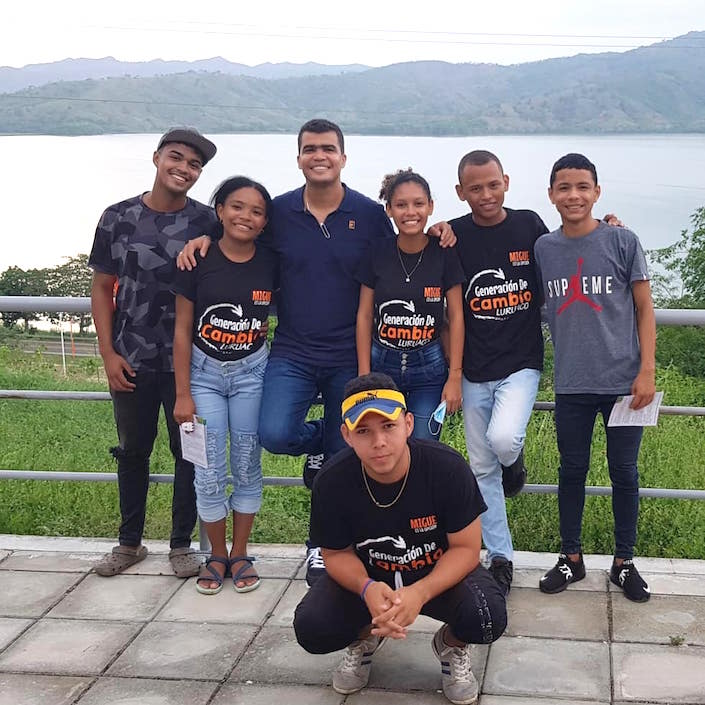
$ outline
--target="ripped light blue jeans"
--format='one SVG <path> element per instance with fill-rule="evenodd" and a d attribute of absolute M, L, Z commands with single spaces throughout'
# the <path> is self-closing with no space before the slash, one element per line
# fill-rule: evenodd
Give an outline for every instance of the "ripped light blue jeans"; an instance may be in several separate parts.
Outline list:
<path fill-rule="evenodd" d="M 262 497 L 261 449 L 257 433 L 264 376 L 268 355 L 267 345 L 242 360 L 222 362 L 208 356 L 194 346 L 192 350 L 191 371 L 191 393 L 196 406 L 197 414 L 206 420 L 208 469 L 195 465 L 195 485 L 198 514 L 204 522 L 214 522 L 225 518 L 231 510 L 239 513 L 254 514 L 260 509 Z M 226 490 L 228 472 L 226 455 L 228 436 L 230 440 L 230 469 L 232 476 L 233 492 L 227 497 Z"/>

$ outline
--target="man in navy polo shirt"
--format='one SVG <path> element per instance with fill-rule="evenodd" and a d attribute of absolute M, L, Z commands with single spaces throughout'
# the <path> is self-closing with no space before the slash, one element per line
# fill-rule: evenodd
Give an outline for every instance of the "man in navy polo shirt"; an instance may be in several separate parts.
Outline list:
<path fill-rule="evenodd" d="M 265 379 L 259 430 L 262 445 L 271 452 L 293 455 L 309 454 L 304 469 L 304 481 L 309 487 L 323 460 L 346 446 L 340 432 L 340 411 L 345 383 L 357 376 L 357 358 L 354 344 L 359 285 L 354 276 L 355 267 L 375 239 L 394 236 L 391 226 L 382 206 L 341 183 L 341 172 L 346 162 L 343 134 L 338 126 L 328 120 L 314 119 L 304 124 L 299 131 L 297 162 L 305 177 L 305 185 L 274 199 L 267 241 L 280 257 L 280 294 L 277 299 L 278 320 Z M 309 584 L 324 571 L 319 551 L 309 546 L 307 580 Z M 306 422 L 307 412 L 320 391 L 324 400 L 323 419 Z"/>

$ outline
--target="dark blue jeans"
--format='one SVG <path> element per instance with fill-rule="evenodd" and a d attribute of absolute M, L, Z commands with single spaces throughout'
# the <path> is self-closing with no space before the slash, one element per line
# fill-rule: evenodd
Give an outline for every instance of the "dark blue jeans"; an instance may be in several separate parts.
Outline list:
<path fill-rule="evenodd" d="M 341 367 L 329 367 L 313 366 L 294 360 L 270 356 L 265 374 L 259 425 L 260 444 L 271 453 L 292 455 L 325 453 L 327 457 L 346 447 L 340 431 L 343 390 L 346 383 L 357 375 L 357 366 Z M 324 416 L 322 420 L 307 421 L 306 416 L 320 391 L 324 400 Z"/>
<path fill-rule="evenodd" d="M 591 445 L 594 425 L 597 414 L 601 413 L 606 430 L 608 466 L 613 491 L 612 501 L 615 529 L 616 557 L 626 559 L 633 557 L 637 526 L 639 502 L 639 481 L 637 462 L 643 427 L 608 427 L 607 422 L 617 396 L 593 394 L 560 394 L 555 397 L 555 419 L 560 460 L 559 477 L 559 509 L 562 552 L 569 554 L 581 552 L 581 529 L 585 495 L 585 483 L 589 466 Z"/>
<path fill-rule="evenodd" d="M 172 507 L 172 527 L 170 543 L 171 548 L 189 547 L 197 516 L 193 465 L 181 457 L 180 437 L 178 426 L 173 417 L 175 398 L 174 373 L 138 373 L 134 379 L 136 386 L 133 392 L 111 392 L 119 442 L 119 446 L 111 449 L 117 463 L 121 518 L 119 541 L 120 545 L 137 546 L 141 543 L 144 528 L 149 481 L 149 460 L 157 433 L 160 407 L 164 410 L 171 451 L 175 461 Z"/>
<path fill-rule="evenodd" d="M 434 410 L 439 404 L 448 373 L 447 365 L 440 342 L 436 341 L 414 351 L 401 352 L 373 342 L 371 353 L 371 367 L 372 371 L 385 373 L 391 377 L 405 396 L 408 410 L 413 413 L 415 422 L 413 434 L 414 438 L 437 440 L 439 433 L 434 435 L 429 428 L 429 420 Z"/>

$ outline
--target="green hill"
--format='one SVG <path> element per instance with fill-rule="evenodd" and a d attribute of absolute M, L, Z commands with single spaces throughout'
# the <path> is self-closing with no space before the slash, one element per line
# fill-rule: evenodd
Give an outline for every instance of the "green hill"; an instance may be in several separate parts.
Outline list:
<path fill-rule="evenodd" d="M 0 96 L 0 132 L 26 134 L 82 134 L 160 132 L 168 124 L 196 124 L 206 132 L 294 132 L 304 120 L 318 114 L 339 122 L 348 132 L 374 134 L 465 135 L 473 134 L 675 132 L 705 132 L 705 32 L 692 32 L 680 38 L 623 53 L 592 54 L 510 66 L 432 62 L 412 62 L 352 73 L 271 80 L 218 73 L 195 72 L 149 77 L 128 77 L 59 82 Z"/>

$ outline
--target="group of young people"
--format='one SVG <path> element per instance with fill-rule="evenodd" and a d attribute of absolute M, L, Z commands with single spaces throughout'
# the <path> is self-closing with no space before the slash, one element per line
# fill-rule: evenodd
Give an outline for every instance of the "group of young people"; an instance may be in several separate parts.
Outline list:
<path fill-rule="evenodd" d="M 151 191 L 106 209 L 98 226 L 89 262 L 94 269 L 93 314 L 115 410 L 121 522 L 118 546 L 94 568 L 102 575 L 115 575 L 147 555 L 141 542 L 145 516 L 149 458 L 163 406 L 176 463 L 170 559 L 178 576 L 197 575 L 196 588 L 205 595 L 219 592 L 230 577 L 237 592 L 254 590 L 260 580 L 246 545 L 262 496 L 261 449 L 305 457 L 304 482 L 313 489 L 307 560 L 308 592 L 297 609 L 294 625 L 299 643 L 312 654 L 347 649 L 332 684 L 339 693 L 352 693 L 367 685 L 372 655 L 387 638 L 402 638 L 420 613 L 443 621 L 431 644 L 441 664 L 443 691 L 452 703 L 475 703 L 478 687 L 471 670 L 469 643 L 490 643 L 504 632 L 514 556 L 504 499 L 520 493 L 526 477 L 522 448 L 543 365 L 542 309 L 549 325 L 555 353 L 561 555 L 538 587 L 551 594 L 584 577 L 580 532 L 593 426 L 598 411 L 606 421 L 617 396 L 632 393 L 634 409 L 649 404 L 654 393 L 655 326 L 644 254 L 633 232 L 595 219 L 591 212 L 600 194 L 596 170 L 585 156 L 570 153 L 556 162 L 550 175 L 549 193 L 563 224 L 551 234 L 535 212 L 504 207 L 509 180 L 495 154 L 477 149 L 459 161 L 457 195 L 471 210 L 465 216 L 428 227 L 434 204 L 428 182 L 410 169 L 385 176 L 380 195 L 385 207 L 346 186 L 340 178 L 346 161 L 343 133 L 333 122 L 315 118 L 299 130 L 297 162 L 306 185 L 272 199 L 262 185 L 246 177 L 233 177 L 220 184 L 209 208 L 186 196 L 217 147 L 193 128 L 175 128 L 163 135 L 153 156 L 157 174 Z M 631 600 L 645 601 L 650 593 L 633 562 L 638 506 L 637 458 L 642 429 L 607 426 L 608 459 L 613 489 L 616 551 L 610 577 Z M 196 415 L 206 419 L 207 468 L 181 460 L 178 426 Z M 437 441 L 444 415 L 462 408 L 469 461 Z M 213 550 L 204 566 L 189 547 L 198 508 Z M 278 325 L 268 350 L 266 321 L 275 295 Z M 310 421 L 307 414 L 320 393 L 324 401 L 323 418 Z M 225 522 L 232 511 L 233 541 L 228 551 Z M 227 447 L 234 491 L 227 495 Z M 480 562 L 481 542 L 487 549 L 487 569 Z"/>

